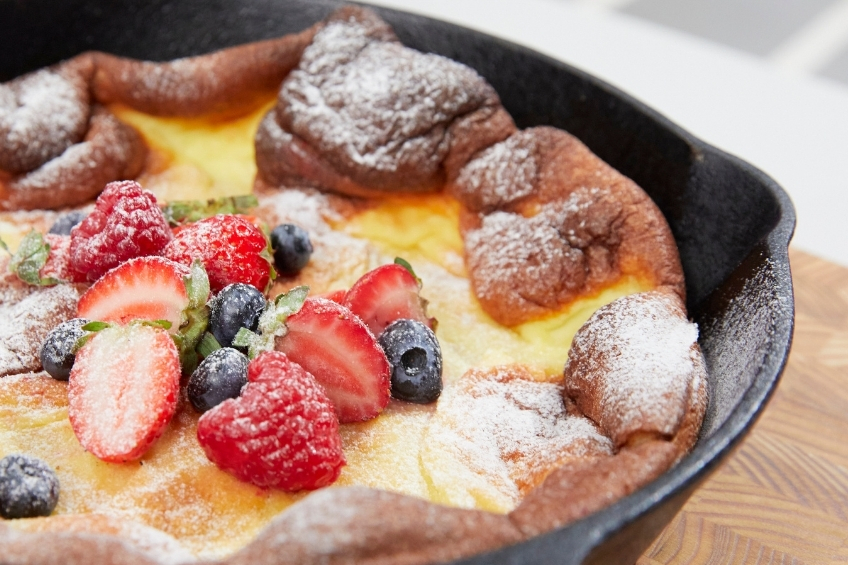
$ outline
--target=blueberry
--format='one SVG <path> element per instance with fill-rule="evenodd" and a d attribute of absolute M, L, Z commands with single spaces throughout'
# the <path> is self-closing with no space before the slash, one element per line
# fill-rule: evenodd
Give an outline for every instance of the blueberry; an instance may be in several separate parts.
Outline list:
<path fill-rule="evenodd" d="M 43 460 L 19 454 L 12 454 L 0 459 L 0 516 L 7 519 L 26 518 L 45 516 L 49 516 L 57 504 L 59 493 L 59 482 L 53 470 Z"/>
<path fill-rule="evenodd" d="M 193 407 L 199 412 L 203 413 L 216 406 L 227 399 L 239 397 L 242 389 L 247 383 L 248 358 L 243 354 L 235 349 L 227 347 L 215 351 L 203 360 L 190 376 L 187 387 L 187 396 Z"/>
<path fill-rule="evenodd" d="M 290 276 L 299 273 L 308 262 L 311 256 L 313 249 L 308 233 L 298 226 L 291 224 L 283 224 L 276 227 L 270 234 L 270 238 L 276 269 L 281 274 Z"/>
<path fill-rule="evenodd" d="M 64 381 L 68 380 L 75 358 L 74 346 L 77 342 L 86 332 L 80 328 L 90 320 L 79 318 L 75 318 L 61 323 L 49 332 L 41 348 L 39 356 L 43 369 L 52 377 L 57 380 Z"/>
<path fill-rule="evenodd" d="M 71 229 L 87 217 L 88 214 L 82 211 L 71 211 L 59 217 L 54 223 L 47 233 L 59 235 L 70 235 Z"/>
<path fill-rule="evenodd" d="M 209 329 L 222 347 L 230 347 L 235 336 L 242 327 L 253 331 L 257 329 L 259 319 L 266 305 L 266 300 L 263 294 L 253 286 L 242 283 L 234 283 L 222 289 L 212 302 L 209 323 Z"/>
<path fill-rule="evenodd" d="M 442 389 L 442 356 L 439 344 L 434 333 L 425 325 L 416 320 L 400 319 L 393 322 L 383 331 L 378 340 L 386 355 L 391 367 L 391 394 L 393 398 L 421 404 L 431 403 L 438 399 Z"/>

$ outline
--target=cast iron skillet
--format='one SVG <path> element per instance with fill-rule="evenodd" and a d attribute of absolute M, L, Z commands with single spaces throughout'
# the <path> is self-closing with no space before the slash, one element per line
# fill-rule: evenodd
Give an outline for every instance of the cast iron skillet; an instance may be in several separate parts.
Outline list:
<path fill-rule="evenodd" d="M 661 207 L 677 240 L 686 277 L 689 313 L 700 326 L 700 341 L 710 374 L 711 398 L 701 437 L 693 452 L 655 482 L 586 519 L 521 544 L 462 561 L 467 564 L 500 563 L 603 564 L 632 563 L 668 523 L 697 486 L 726 458 L 755 421 L 776 385 L 787 358 L 793 330 L 794 305 L 787 249 L 796 218 L 787 194 L 772 180 L 751 166 L 704 143 L 629 96 L 579 70 L 510 43 L 446 23 L 378 7 L 404 43 L 419 50 L 441 54 L 476 68 L 496 89 L 520 128 L 546 124 L 569 130 L 605 160 L 641 185 Z M 166 60 L 302 30 L 330 13 L 339 3 L 329 0 L 161 0 L 100 2 L 81 0 L 0 0 L 0 81 L 94 48 L 141 59 Z"/>

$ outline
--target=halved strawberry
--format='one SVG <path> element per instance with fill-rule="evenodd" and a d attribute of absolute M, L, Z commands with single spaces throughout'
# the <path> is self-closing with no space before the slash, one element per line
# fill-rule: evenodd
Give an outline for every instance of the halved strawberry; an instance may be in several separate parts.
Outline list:
<path fill-rule="evenodd" d="M 69 417 L 72 429 L 83 447 L 98 458 L 111 462 L 122 462 L 140 458 L 148 448 L 162 433 L 176 411 L 181 372 L 178 352 L 170 335 L 161 329 L 139 324 L 133 324 L 126 326 L 112 326 L 99 331 L 77 352 L 68 387 Z"/>
<path fill-rule="evenodd" d="M 390 368 L 385 355 L 367 326 L 347 308 L 329 300 L 321 298 L 307 298 L 301 309 L 286 319 L 287 332 L 285 336 L 276 338 L 276 349 L 283 352 L 293 361 L 301 365 L 317 379 L 334 405 L 341 423 L 369 420 L 377 416 L 388 404 L 390 393 Z"/>
<path fill-rule="evenodd" d="M 339 290 L 330 291 L 314 296 L 324 298 L 340 304 L 344 304 L 344 300 L 347 294 L 347 290 L 343 289 L 337 289 Z"/>
<path fill-rule="evenodd" d="M 189 298 L 183 277 L 189 274 L 189 268 L 161 257 L 140 257 L 125 262 L 106 273 L 82 295 L 78 304 L 77 317 L 95 320 L 125 324 L 133 320 L 166 320 L 172 323 L 169 332 L 174 333 L 180 328 L 182 312 L 189 306 Z"/>
<path fill-rule="evenodd" d="M 348 291 L 342 304 L 362 319 L 375 336 L 379 336 L 390 323 L 398 319 L 410 319 L 419 321 L 433 330 L 435 320 L 428 317 L 426 311 L 426 301 L 419 296 L 420 285 L 418 279 L 406 268 L 398 264 L 388 264 L 379 267 L 363 275 Z"/>

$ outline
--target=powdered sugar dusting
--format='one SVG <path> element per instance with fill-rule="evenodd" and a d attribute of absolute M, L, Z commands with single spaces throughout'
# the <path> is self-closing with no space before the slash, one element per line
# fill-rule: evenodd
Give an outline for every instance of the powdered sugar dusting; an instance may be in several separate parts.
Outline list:
<path fill-rule="evenodd" d="M 446 387 L 423 441 L 422 464 L 438 499 L 463 507 L 481 507 L 502 511 L 510 511 L 523 494 L 542 480 L 551 469 L 572 459 L 612 454 L 612 445 L 587 418 L 567 414 L 563 401 L 561 384 L 535 381 L 531 373 L 519 366 L 502 366 L 486 371 L 470 371 L 451 387 Z"/>
<path fill-rule="evenodd" d="M 271 294 L 281 293 L 298 284 L 308 284 L 313 294 L 350 287 L 361 275 L 387 261 L 370 242 L 354 237 L 332 228 L 331 224 L 342 220 L 342 213 L 334 206 L 336 200 L 312 189 L 280 189 L 259 196 L 260 204 L 255 213 L 271 226 L 283 223 L 293 223 L 307 231 L 313 246 L 313 253 L 305 269 L 295 278 L 281 278 Z"/>
<path fill-rule="evenodd" d="M 792 308 L 775 290 L 781 287 L 776 281 L 779 274 L 773 261 L 767 258 L 745 282 L 744 286 L 720 309 L 717 318 L 704 322 L 702 347 L 711 378 L 711 392 L 716 401 L 710 403 L 704 422 L 702 433 L 707 437 L 726 420 L 729 414 L 736 407 L 736 402 L 729 399 L 740 399 L 768 360 L 764 358 L 771 349 L 778 321 L 787 319 L 786 312 Z"/>
<path fill-rule="evenodd" d="M 578 287 L 584 280 L 582 251 L 570 247 L 544 214 L 529 218 L 506 212 L 495 212 L 484 217 L 480 229 L 466 233 L 466 250 L 469 266 L 478 296 L 482 301 L 502 301 L 506 310 L 512 308 L 519 311 L 535 305 L 545 308 L 554 308 L 558 305 L 561 286 Z"/>
<path fill-rule="evenodd" d="M 88 98 L 85 90 L 53 70 L 42 69 L 4 85 L 0 84 L 0 161 L 0 168 L 15 173 L 22 173 L 33 169 L 59 155 L 67 148 L 80 140 L 86 131 L 89 114 Z"/>
<path fill-rule="evenodd" d="M 670 293 L 655 291 L 624 297 L 598 310 L 575 336 L 565 370 L 565 389 L 586 415 L 593 419 L 619 446 L 626 442 L 630 434 L 638 432 L 656 433 L 668 436 L 674 435 L 682 419 L 698 375 L 695 369 L 701 365 L 697 357 L 700 353 L 696 346 L 698 334 L 697 326 L 687 321 L 679 298 Z"/>
<path fill-rule="evenodd" d="M 536 138 L 529 132 L 521 132 L 511 136 L 504 141 L 496 144 L 487 149 L 478 157 L 467 164 L 462 170 L 456 182 L 457 197 L 467 206 L 474 211 L 487 211 L 506 206 L 532 193 L 534 189 L 538 168 L 534 154 Z"/>
<path fill-rule="evenodd" d="M 299 66 L 285 81 L 280 93 L 280 114 L 283 121 L 291 124 L 291 131 L 305 139 L 322 153 L 343 156 L 343 160 L 375 171 L 388 172 L 402 170 L 413 165 L 429 176 L 437 171 L 449 148 L 449 140 L 445 138 L 446 126 L 456 116 L 471 109 L 475 102 L 472 87 L 481 82 L 479 76 L 469 68 L 439 56 L 419 53 L 394 42 L 375 40 L 369 33 L 369 28 L 359 22 L 330 22 L 317 33 L 311 45 L 305 50 Z"/>
<path fill-rule="evenodd" d="M 502 324 L 513 325 L 550 313 L 588 291 L 616 281 L 620 275 L 618 259 L 622 205 L 611 192 L 596 188 L 584 187 L 574 191 L 564 200 L 545 203 L 531 218 L 518 213 L 496 211 L 482 216 L 479 227 L 464 233 L 468 269 L 475 291 L 488 312 Z"/>
<path fill-rule="evenodd" d="M 73 285 L 59 285 L 52 287 L 40 287 L 30 286 L 17 279 L 16 275 L 7 272 L 8 259 L 1 259 L 0 269 L 3 273 L 0 277 L 0 377 L 7 375 L 32 371 L 40 369 L 39 352 L 47 333 L 58 324 L 71 318 L 75 315 L 79 291 Z"/>
<path fill-rule="evenodd" d="M 131 521 L 122 521 L 119 536 L 128 541 L 136 548 L 163 565 L 176 565 L 196 561 L 194 555 L 185 548 L 176 539 L 160 530 Z"/>
<path fill-rule="evenodd" d="M 97 195 L 107 182 L 136 175 L 141 164 L 145 149 L 137 133 L 105 109 L 99 108 L 94 111 L 89 122 L 89 128 L 83 140 L 68 147 L 61 154 L 29 172 L 14 179 L 9 184 L 11 195 L 10 202 L 4 203 L 8 207 L 16 206 L 21 208 L 54 207 L 82 204 Z"/>

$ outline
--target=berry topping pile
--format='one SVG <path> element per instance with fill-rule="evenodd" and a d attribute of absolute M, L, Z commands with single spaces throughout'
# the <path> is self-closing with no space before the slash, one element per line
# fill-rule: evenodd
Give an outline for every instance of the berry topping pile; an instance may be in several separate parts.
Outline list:
<path fill-rule="evenodd" d="M 58 502 L 59 492 L 59 482 L 53 470 L 43 460 L 19 454 L 12 454 L 0 459 L 0 516 L 6 519 L 30 518 L 50 515 Z"/>
<path fill-rule="evenodd" d="M 93 282 L 114 267 L 131 258 L 160 254 L 163 249 L 172 239 L 172 232 L 152 193 L 143 189 L 139 184 L 133 181 L 122 181 L 108 184 L 98 198 L 93 211 L 80 223 L 71 230 L 70 255 L 70 266 L 79 281 Z"/>
<path fill-rule="evenodd" d="M 219 466 L 241 479 L 260 487 L 272 487 L 291 491 L 310 490 L 329 485 L 336 480 L 345 462 L 339 431 L 339 424 L 330 401 L 318 383 L 304 368 L 288 359 L 284 354 L 276 351 L 260 354 L 248 366 L 248 384 L 240 398 L 227 400 L 203 415 L 198 422 L 198 439 L 208 457 Z"/>
<path fill-rule="evenodd" d="M 41 345 L 41 365 L 55 380 L 67 380 L 70 427 L 85 450 L 104 461 L 119 463 L 140 459 L 167 428 L 185 398 L 199 415 L 197 438 L 207 457 L 222 469 L 259 487 L 293 491 L 323 487 L 337 479 L 345 463 L 339 425 L 378 418 L 392 398 L 419 403 L 434 402 L 441 392 L 441 355 L 418 279 L 404 260 L 366 272 L 352 287 L 312 298 L 304 285 L 269 299 L 264 293 L 276 274 L 271 263 L 288 276 L 307 268 L 313 249 L 308 233 L 290 223 L 276 227 L 267 238 L 264 223 L 246 213 L 247 198 L 191 203 L 173 203 L 161 210 L 152 195 L 133 182 L 110 183 L 87 218 L 70 217 L 55 229 L 72 235 L 30 233 L 13 258 L 18 276 L 35 284 L 56 284 L 64 281 L 93 282 L 78 301 L 76 318 L 56 326 Z M 65 256 L 67 267 L 48 279 L 43 273 Z"/>

